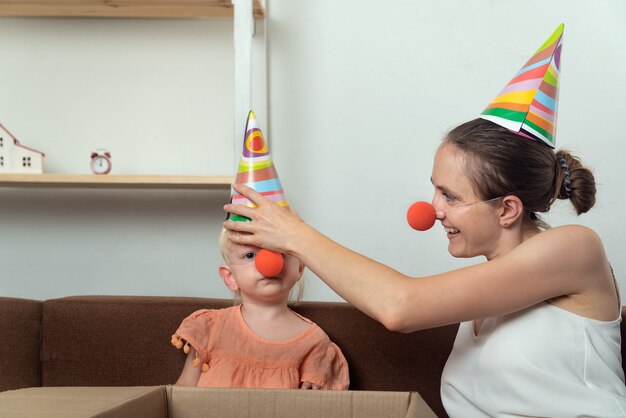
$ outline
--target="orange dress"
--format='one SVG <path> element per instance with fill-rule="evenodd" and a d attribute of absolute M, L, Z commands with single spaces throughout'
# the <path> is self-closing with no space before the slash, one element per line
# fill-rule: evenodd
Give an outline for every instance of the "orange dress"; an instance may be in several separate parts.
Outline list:
<path fill-rule="evenodd" d="M 202 372 L 197 387 L 274 388 L 297 389 L 303 381 L 308 381 L 326 389 L 337 390 L 346 390 L 349 384 L 349 374 L 347 362 L 338 346 L 332 342 L 324 331 L 313 322 L 297 314 L 301 318 L 311 324 L 304 332 L 290 339 L 281 341 L 266 340 L 256 335 L 244 321 L 240 305 L 217 310 L 202 309 L 195 312 L 183 320 L 171 342 L 181 348 L 190 344 L 197 352 L 196 366 L 202 365 Z"/>

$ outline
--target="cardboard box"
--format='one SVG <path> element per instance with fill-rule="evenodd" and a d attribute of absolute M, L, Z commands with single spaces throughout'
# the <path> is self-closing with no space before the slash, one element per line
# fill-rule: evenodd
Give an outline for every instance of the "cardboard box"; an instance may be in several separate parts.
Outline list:
<path fill-rule="evenodd" d="M 165 389 L 162 385 L 153 387 L 37 387 L 0 392 L 0 418 L 33 418 L 42 417 L 51 418 L 79 418 L 87 417 L 110 418 L 167 418 L 167 399 Z"/>
<path fill-rule="evenodd" d="M 76 417 L 121 418 L 202 418 L 206 417 L 233 418 L 292 418 L 381 418 L 437 418 L 418 393 L 412 392 L 287 390 L 275 389 L 217 389 L 170 386 L 150 387 L 44 387 L 15 390 L 0 393 L 0 417 L 36 417 L 72 418 Z"/>

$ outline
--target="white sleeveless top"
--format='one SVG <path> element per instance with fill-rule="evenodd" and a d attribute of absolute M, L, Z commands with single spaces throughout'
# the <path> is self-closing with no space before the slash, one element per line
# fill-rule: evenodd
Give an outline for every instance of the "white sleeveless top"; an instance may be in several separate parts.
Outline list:
<path fill-rule="evenodd" d="M 450 356 L 443 371 L 441 387 L 442 400 L 447 413 L 451 418 L 493 417 L 626 417 L 626 389 L 621 361 L 620 318 L 607 322 L 585 318 L 547 303 L 541 303 L 533 307 L 505 316 L 485 319 L 476 337 L 472 321 L 461 324 Z"/>

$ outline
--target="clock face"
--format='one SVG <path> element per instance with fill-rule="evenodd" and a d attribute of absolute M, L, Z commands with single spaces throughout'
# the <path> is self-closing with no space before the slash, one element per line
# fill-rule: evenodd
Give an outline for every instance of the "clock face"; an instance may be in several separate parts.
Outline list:
<path fill-rule="evenodd" d="M 94 174 L 108 174 L 111 169 L 111 162 L 106 156 L 100 155 L 96 155 L 98 156 L 93 157 L 90 164 L 91 169 Z"/>

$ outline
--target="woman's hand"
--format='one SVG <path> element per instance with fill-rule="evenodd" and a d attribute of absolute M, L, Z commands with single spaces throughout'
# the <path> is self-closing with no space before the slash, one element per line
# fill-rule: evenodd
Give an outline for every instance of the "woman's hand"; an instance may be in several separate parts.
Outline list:
<path fill-rule="evenodd" d="M 252 245 L 287 254 L 293 250 L 292 244 L 296 242 L 296 236 L 299 229 L 305 225 L 299 216 L 293 211 L 288 208 L 282 207 L 267 199 L 249 187 L 234 183 L 233 189 L 242 194 L 257 205 L 257 209 L 238 204 L 228 204 L 223 207 L 226 212 L 250 218 L 252 222 L 244 222 L 228 220 L 224 222 L 224 228 L 237 233 L 231 234 L 230 238 L 235 244 Z"/>

